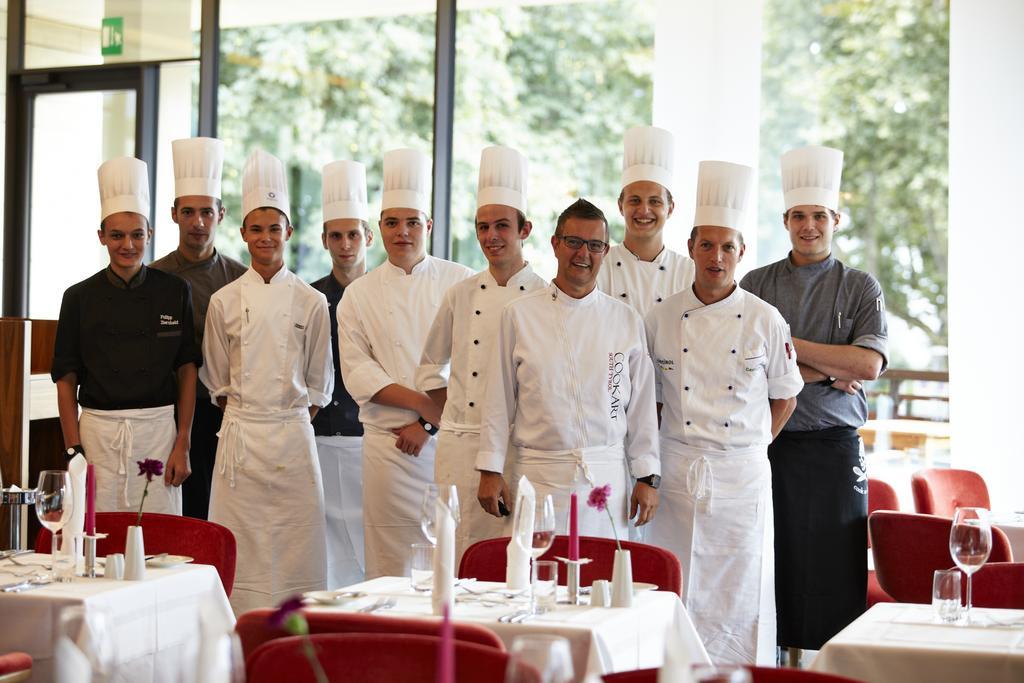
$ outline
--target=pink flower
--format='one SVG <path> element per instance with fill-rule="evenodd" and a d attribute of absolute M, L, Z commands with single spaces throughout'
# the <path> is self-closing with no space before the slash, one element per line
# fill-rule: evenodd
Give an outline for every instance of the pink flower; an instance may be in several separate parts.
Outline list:
<path fill-rule="evenodd" d="M 305 621 L 300 612 L 303 605 L 302 599 L 298 596 L 294 596 L 281 603 L 273 613 L 268 618 L 268 623 L 272 628 L 279 629 L 283 629 L 294 635 L 303 635 L 308 632 L 308 627 L 303 627 Z M 296 623 L 301 621 L 302 625 Z"/>
<path fill-rule="evenodd" d="M 587 505 L 600 511 L 604 511 L 607 506 L 608 500 L 611 494 L 611 488 L 608 483 L 603 486 L 599 486 L 592 489 L 589 495 Z"/>
<path fill-rule="evenodd" d="M 139 476 L 145 475 L 147 479 L 147 483 L 151 481 L 154 476 L 159 476 L 163 474 L 163 464 L 160 460 L 148 458 L 142 461 L 137 461 L 139 469 Z"/>

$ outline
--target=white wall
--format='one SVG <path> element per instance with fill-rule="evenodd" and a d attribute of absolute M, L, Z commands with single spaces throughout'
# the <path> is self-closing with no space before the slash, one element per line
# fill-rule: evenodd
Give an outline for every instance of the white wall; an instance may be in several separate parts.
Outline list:
<path fill-rule="evenodd" d="M 1023 510 L 1024 504 L 1024 364 L 1018 356 L 1024 335 L 1024 286 L 1018 269 L 1023 245 L 1020 195 L 1024 186 L 1024 40 L 1024 3 L 1019 0 L 953 0 L 951 7 L 950 64 L 950 196 L 949 237 L 950 400 L 953 466 L 978 470 L 987 480 L 994 509 Z"/>

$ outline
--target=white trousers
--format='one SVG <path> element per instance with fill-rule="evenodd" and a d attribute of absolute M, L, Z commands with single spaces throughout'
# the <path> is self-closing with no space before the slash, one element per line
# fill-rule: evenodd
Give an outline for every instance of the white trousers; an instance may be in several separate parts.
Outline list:
<path fill-rule="evenodd" d="M 83 408 L 79 421 L 80 437 L 88 462 L 94 464 L 96 481 L 96 510 L 100 512 L 131 511 L 137 513 L 147 478 L 139 475 L 137 462 L 146 459 L 158 459 L 165 465 L 174 445 L 176 434 L 173 405 L 153 408 L 108 411 Z M 143 508 L 144 512 L 150 512 L 181 515 L 181 487 L 166 486 L 162 476 L 150 482 Z"/>
<path fill-rule="evenodd" d="M 323 492 L 312 426 L 306 409 L 260 414 L 227 406 L 220 432 L 212 487 L 209 519 L 230 529 L 235 536 L 237 547 L 236 576 L 230 600 L 236 615 L 255 608 L 273 606 L 298 593 L 323 589 L 325 585 L 326 559 Z"/>
<path fill-rule="evenodd" d="M 349 436 L 316 436 L 316 443 L 323 483 L 326 521 L 327 576 L 327 588 L 331 590 L 361 582 L 365 575 L 363 510 L 362 438 Z"/>
<path fill-rule="evenodd" d="M 436 439 L 430 436 L 418 457 L 407 455 L 395 448 L 396 437 L 389 432 L 378 431 L 368 428 L 363 436 L 363 509 L 366 573 L 367 580 L 383 576 L 406 576 L 411 544 L 428 542 L 420 527 L 420 512 L 427 485 L 433 482 Z"/>
<path fill-rule="evenodd" d="M 648 542 L 673 551 L 682 563 L 684 586 L 684 603 L 713 662 L 770 665 L 775 664 L 776 628 L 771 474 L 766 447 L 721 452 L 691 448 L 670 440 L 661 440 L 662 481 L 659 508 L 648 535 Z"/>

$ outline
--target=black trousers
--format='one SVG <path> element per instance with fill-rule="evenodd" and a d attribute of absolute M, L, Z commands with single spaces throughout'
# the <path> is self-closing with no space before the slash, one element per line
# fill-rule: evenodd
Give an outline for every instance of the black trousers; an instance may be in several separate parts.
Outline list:
<path fill-rule="evenodd" d="M 209 501 L 218 440 L 217 433 L 220 429 L 223 414 L 219 407 L 212 405 L 208 397 L 197 397 L 191 433 L 190 463 L 192 474 L 182 485 L 182 503 L 183 515 L 206 520 L 208 516 Z"/>
<path fill-rule="evenodd" d="M 828 640 L 865 611 L 867 575 L 867 479 L 860 453 L 860 441 L 855 429 L 843 427 L 810 432 L 782 432 L 769 449 L 772 478 L 775 526 L 776 590 L 778 628 L 777 641 L 782 646 L 818 650 Z"/>

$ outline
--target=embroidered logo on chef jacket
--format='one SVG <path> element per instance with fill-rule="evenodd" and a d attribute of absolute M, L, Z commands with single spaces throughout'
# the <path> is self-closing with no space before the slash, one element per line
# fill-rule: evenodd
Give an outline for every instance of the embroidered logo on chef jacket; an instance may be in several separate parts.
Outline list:
<path fill-rule="evenodd" d="M 767 354 L 766 349 L 762 346 L 750 347 L 744 351 L 743 358 L 744 371 L 748 373 L 758 372 L 767 366 Z"/>
<path fill-rule="evenodd" d="M 660 370 L 666 373 L 674 371 L 675 367 L 675 362 L 673 359 L 669 359 L 657 358 L 656 362 Z"/>
<path fill-rule="evenodd" d="M 166 314 L 160 314 L 159 321 L 161 326 L 176 326 L 180 324 L 178 320 L 172 315 Z"/>
<path fill-rule="evenodd" d="M 624 353 L 620 352 L 613 352 L 608 354 L 608 382 L 607 387 L 610 398 L 610 408 L 609 417 L 615 421 L 621 408 L 621 386 L 622 374 L 624 370 Z"/>

